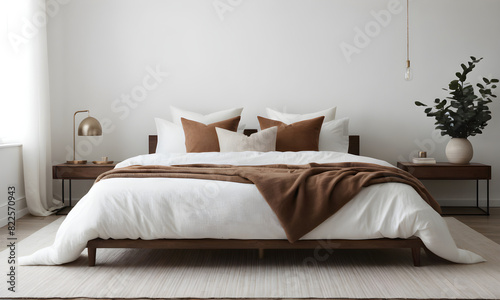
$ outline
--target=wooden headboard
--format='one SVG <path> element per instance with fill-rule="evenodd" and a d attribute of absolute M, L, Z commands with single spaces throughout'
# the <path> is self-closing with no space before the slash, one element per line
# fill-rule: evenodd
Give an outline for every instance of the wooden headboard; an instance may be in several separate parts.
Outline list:
<path fill-rule="evenodd" d="M 360 136 L 358 135 L 350 135 L 349 138 L 349 144 L 348 153 L 356 155 L 360 155 Z M 151 154 L 155 153 L 157 144 L 157 135 L 149 135 L 149 154 Z M 245 128 L 244 133 L 248 136 L 258 131 L 255 129 L 246 129 Z"/>

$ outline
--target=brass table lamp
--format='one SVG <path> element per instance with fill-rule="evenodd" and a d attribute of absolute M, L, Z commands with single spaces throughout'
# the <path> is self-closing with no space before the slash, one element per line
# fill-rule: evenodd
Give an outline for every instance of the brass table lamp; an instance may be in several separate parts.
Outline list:
<path fill-rule="evenodd" d="M 101 125 L 98 120 L 90 116 L 89 110 L 81 110 L 83 111 L 78 111 L 74 113 L 73 122 L 73 148 L 74 152 L 72 161 L 67 161 L 68 164 L 85 164 L 88 162 L 85 160 L 76 160 L 76 153 L 75 138 L 76 140 L 75 133 L 76 135 L 75 128 L 75 118 L 78 113 L 86 112 L 88 113 L 88 117 L 82 120 L 78 128 L 78 136 L 102 136 L 102 129 Z"/>

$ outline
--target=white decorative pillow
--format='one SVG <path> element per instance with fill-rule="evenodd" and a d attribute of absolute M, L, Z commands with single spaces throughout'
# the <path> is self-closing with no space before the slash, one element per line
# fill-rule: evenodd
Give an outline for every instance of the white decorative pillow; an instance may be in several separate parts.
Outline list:
<path fill-rule="evenodd" d="M 343 118 L 341 119 L 335 120 L 328 122 L 323 123 L 320 134 L 319 139 L 319 151 L 333 151 L 347 153 L 349 146 L 349 134 L 348 132 L 349 118 Z"/>
<path fill-rule="evenodd" d="M 314 113 L 304 114 L 291 114 L 279 112 L 270 108 L 266 108 L 268 118 L 275 120 L 280 121 L 286 124 L 290 124 L 306 120 L 312 119 L 323 116 L 325 117 L 323 122 L 325 123 L 331 121 L 335 119 L 336 111 L 336 106 L 328 109 L 320 111 Z"/>
<path fill-rule="evenodd" d="M 244 135 L 244 134 L 231 131 L 220 128 L 216 128 L 216 130 L 219 142 L 220 152 L 232 152 L 255 151 L 266 152 L 271 151 L 275 151 L 276 147 L 276 139 L 278 128 L 276 126 L 261 131 L 248 136 Z"/>
<path fill-rule="evenodd" d="M 237 117 L 241 115 L 243 108 L 235 108 L 216 112 L 205 115 L 185 110 L 172 106 L 170 106 L 172 118 L 173 123 L 182 127 L 181 118 L 183 118 L 202 123 L 206 125 Z"/>
<path fill-rule="evenodd" d="M 158 140 L 157 147 L 155 153 L 186 153 L 185 138 L 184 132 L 182 127 L 166 120 L 159 118 L 155 118 L 155 121 L 157 130 Z"/>

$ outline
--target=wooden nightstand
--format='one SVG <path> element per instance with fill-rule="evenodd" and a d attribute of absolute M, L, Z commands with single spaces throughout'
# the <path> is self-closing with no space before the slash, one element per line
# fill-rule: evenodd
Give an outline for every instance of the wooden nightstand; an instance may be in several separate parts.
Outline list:
<path fill-rule="evenodd" d="M 450 214 L 464 214 L 469 215 L 474 214 L 489 215 L 489 181 L 491 178 L 491 166 L 477 163 L 472 163 L 463 165 L 440 162 L 435 164 L 417 164 L 406 162 L 398 162 L 397 167 L 410 173 L 417 178 L 421 180 L 476 180 L 476 206 L 467 207 L 442 207 L 443 215 Z M 486 180 L 486 209 L 479 207 L 479 180 Z"/>
<path fill-rule="evenodd" d="M 65 207 L 64 210 L 60 210 L 57 214 L 65 214 L 65 212 L 71 210 L 72 206 L 71 201 L 72 201 L 71 192 L 71 180 L 94 180 L 101 174 L 114 168 L 117 163 L 109 164 L 95 164 L 91 163 L 83 164 L 70 164 L 64 163 L 62 164 L 54 165 L 52 169 L 53 171 L 53 179 L 61 179 L 62 183 L 62 199 L 63 205 L 65 201 L 64 196 L 65 185 L 64 184 L 64 180 L 69 180 L 69 206 Z"/>

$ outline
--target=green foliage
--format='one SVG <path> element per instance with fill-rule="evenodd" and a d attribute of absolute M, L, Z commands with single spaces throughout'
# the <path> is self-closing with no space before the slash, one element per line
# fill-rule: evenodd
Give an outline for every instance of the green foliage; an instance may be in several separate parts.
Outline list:
<path fill-rule="evenodd" d="M 468 65 L 461 64 L 462 71 L 455 73 L 457 79 L 450 82 L 446 90 L 450 92 L 450 96 L 443 99 L 436 98 L 433 107 L 427 107 L 424 111 L 428 117 L 434 117 L 436 121 L 435 124 L 437 129 L 441 130 L 441 135 L 448 135 L 455 138 L 466 138 L 477 134 L 481 134 L 487 123 L 491 118 L 491 112 L 487 105 L 492 102 L 492 98 L 498 97 L 491 92 L 497 87 L 498 79 L 491 79 L 483 78 L 483 83 L 476 83 L 480 97 L 475 94 L 474 88 L 471 84 L 466 82 L 467 76 L 482 59 L 477 59 L 471 56 Z M 421 106 L 428 106 L 417 100 L 414 105 Z"/>

